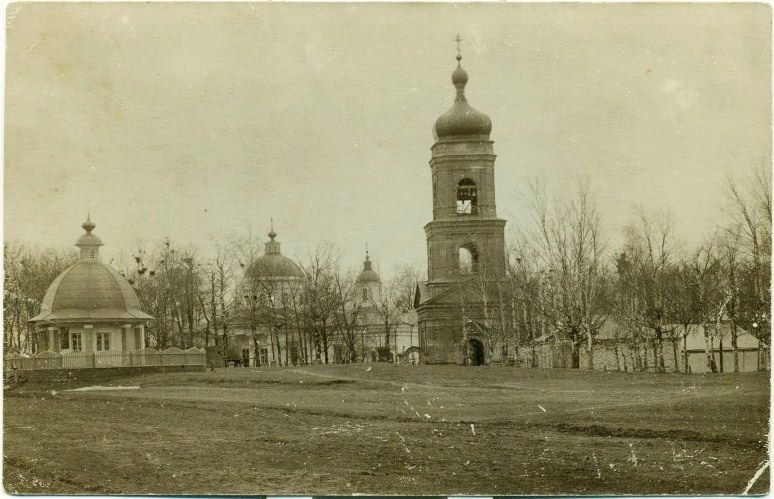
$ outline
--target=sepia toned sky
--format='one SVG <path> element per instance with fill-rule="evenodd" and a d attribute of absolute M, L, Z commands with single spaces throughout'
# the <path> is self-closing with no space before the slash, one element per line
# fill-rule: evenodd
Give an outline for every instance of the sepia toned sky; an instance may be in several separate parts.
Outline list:
<path fill-rule="evenodd" d="M 323 240 L 341 247 L 346 265 L 360 265 L 366 241 L 383 274 L 399 263 L 426 264 L 424 224 L 431 220 L 430 150 L 433 124 L 453 103 L 454 35 L 462 35 L 463 65 L 471 76 L 466 92 L 471 105 L 491 116 L 495 146 L 498 215 L 508 221 L 506 236 L 527 218 L 528 181 L 539 178 L 560 196 L 578 177 L 588 177 L 612 233 L 628 222 L 636 206 L 672 208 L 687 244 L 696 243 L 719 220 L 723 184 L 728 173 L 771 162 L 770 7 L 760 4 L 466 4 L 90 3 L 10 4 L 7 13 L 4 239 L 64 247 L 74 243 L 89 209 L 108 255 L 130 255 L 139 243 L 151 247 L 166 237 L 210 252 L 215 242 L 250 233 L 264 241 L 272 216 L 285 254 L 300 258 Z"/>

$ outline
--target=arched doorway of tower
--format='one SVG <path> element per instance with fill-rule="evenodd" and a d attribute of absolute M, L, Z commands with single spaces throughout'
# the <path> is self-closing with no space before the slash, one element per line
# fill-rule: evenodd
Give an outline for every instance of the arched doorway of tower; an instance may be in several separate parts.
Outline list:
<path fill-rule="evenodd" d="M 422 363 L 422 354 L 421 349 L 417 346 L 412 346 L 404 351 L 402 355 L 402 362 L 407 364 L 416 365 Z"/>
<path fill-rule="evenodd" d="M 485 364 L 485 360 L 484 345 L 480 340 L 473 338 L 467 340 L 466 345 L 466 365 L 475 366 L 480 366 Z"/>

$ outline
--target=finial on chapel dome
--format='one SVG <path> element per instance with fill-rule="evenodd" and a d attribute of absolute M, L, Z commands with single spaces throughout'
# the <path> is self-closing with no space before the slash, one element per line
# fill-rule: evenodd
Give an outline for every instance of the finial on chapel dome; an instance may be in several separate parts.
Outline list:
<path fill-rule="evenodd" d="M 276 238 L 277 235 L 274 229 L 273 222 L 273 218 L 271 218 L 270 221 L 271 225 L 270 227 L 270 231 L 268 234 L 268 235 L 272 241 Z"/>
<path fill-rule="evenodd" d="M 103 244 L 100 238 L 94 234 L 92 232 L 96 226 L 90 219 L 90 214 L 87 214 L 87 219 L 81 226 L 87 233 L 82 234 L 76 242 L 76 246 L 80 248 L 80 261 L 95 262 L 99 260 L 99 255 L 98 250 Z"/>
<path fill-rule="evenodd" d="M 87 219 L 81 226 L 89 235 L 96 226 L 97 225 L 93 223 L 90 218 L 90 214 L 87 213 Z"/>
<path fill-rule="evenodd" d="M 372 270 L 372 263 L 370 259 L 370 255 L 368 247 L 368 246 L 367 242 L 365 246 L 366 247 L 365 254 L 365 259 L 363 263 L 363 269 L 364 271 L 368 271 Z"/>

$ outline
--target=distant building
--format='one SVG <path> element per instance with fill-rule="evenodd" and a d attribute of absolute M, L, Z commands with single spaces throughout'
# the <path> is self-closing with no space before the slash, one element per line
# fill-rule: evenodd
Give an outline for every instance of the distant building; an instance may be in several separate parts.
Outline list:
<path fill-rule="evenodd" d="M 385 325 L 379 308 L 382 298 L 382 283 L 379 275 L 373 267 L 367 250 L 363 267 L 355 282 L 355 306 L 357 310 L 356 320 L 357 326 L 360 331 L 360 343 L 359 347 L 361 360 L 365 362 L 375 362 L 379 360 L 379 350 L 384 348 L 386 339 Z"/>
<path fill-rule="evenodd" d="M 373 267 L 367 250 L 363 267 L 355 282 L 355 290 L 357 313 L 357 324 L 360 330 L 360 344 L 358 348 L 361 353 L 360 357 L 363 362 L 388 361 L 409 363 L 419 363 L 419 355 L 416 351 L 420 340 L 416 331 L 416 311 L 379 310 L 383 303 L 382 298 L 382 283 L 379 275 Z M 390 353 L 389 358 L 380 357 L 380 352 L 384 352 L 387 348 Z M 385 322 L 385 315 L 389 317 Z M 387 337 L 389 329 L 389 342 Z"/>
<path fill-rule="evenodd" d="M 310 344 L 315 340 L 308 334 L 303 334 L 297 315 L 307 309 L 304 273 L 295 262 L 281 253 L 277 235 L 272 227 L 262 255 L 246 266 L 242 281 L 238 287 L 235 301 L 236 313 L 226 337 L 220 332 L 219 347 L 209 347 L 211 361 L 244 366 L 291 365 L 315 362 L 320 348 L 320 361 L 324 361 L 325 349 L 320 341 Z M 378 307 L 382 302 L 382 282 L 367 253 L 362 269 L 354 284 L 355 347 L 358 362 L 372 362 L 380 360 L 379 355 L 388 345 L 385 323 Z M 416 350 L 419 340 L 416 328 L 416 313 L 411 311 L 397 314 L 389 320 L 390 337 L 389 349 L 391 361 L 418 362 Z M 333 321 L 326 326 L 330 335 L 327 353 L 328 363 L 351 362 L 338 325 Z"/>
<path fill-rule="evenodd" d="M 624 326 L 609 318 L 595 337 L 593 351 L 593 369 L 598 370 L 686 372 L 686 362 L 690 373 L 708 373 L 707 351 L 711 352 L 711 358 L 717 371 L 730 372 L 734 370 L 734 360 L 731 325 L 727 322 L 722 323 L 717 331 L 711 325 L 706 332 L 703 325 L 693 323 L 687 327 L 675 324 L 665 326 L 660 355 L 652 330 L 645 328 L 633 329 Z M 521 365 L 548 368 L 570 368 L 572 364 L 571 344 L 551 332 L 536 338 L 531 344 L 520 347 L 519 361 Z M 737 326 L 737 355 L 740 372 L 767 370 L 769 363 L 769 348 L 754 336 L 742 328 Z M 580 366 L 585 369 L 588 365 L 588 347 L 584 343 L 580 350 Z"/>
<path fill-rule="evenodd" d="M 433 220 L 425 226 L 428 255 L 428 281 L 419 284 L 415 303 L 423 362 L 479 365 L 502 361 L 501 340 L 511 328 L 511 310 L 506 281 L 506 263 L 504 239 L 505 220 L 499 219 L 496 214 L 493 142 L 489 138 L 492 125 L 490 118 L 469 106 L 464 93 L 469 74 L 460 66 L 461 55 L 457 54 L 458 65 L 451 77 L 457 93 L 453 106 L 435 122 L 435 137 L 430 164 L 432 174 Z"/>
<path fill-rule="evenodd" d="M 250 366 L 288 364 L 298 364 L 300 359 L 303 338 L 291 317 L 294 307 L 300 304 L 303 281 L 303 272 L 295 262 L 281 253 L 280 244 L 272 224 L 263 254 L 254 261 L 248 264 L 236 294 L 236 322 L 230 330 L 226 342 L 226 360 Z"/>
<path fill-rule="evenodd" d="M 99 249 L 103 244 L 100 238 L 91 232 L 97 227 L 88 217 L 81 227 L 87 232 L 77 240 L 76 245 L 80 250 L 79 261 L 62 272 L 50 285 L 42 301 L 40 313 L 30 320 L 36 325 L 38 350 L 64 354 L 83 352 L 96 354 L 98 364 L 100 355 L 107 355 L 113 352 L 130 352 L 145 349 L 145 325 L 154 318 L 142 311 L 140 303 L 134 290 L 124 277 L 111 267 L 101 262 Z"/>
<path fill-rule="evenodd" d="M 720 325 L 720 331 L 715 331 L 713 325 L 708 332 L 708 342 L 703 325 L 691 325 L 682 346 L 687 354 L 688 366 L 691 373 L 702 373 L 707 372 L 706 344 L 709 343 L 709 350 L 716 369 L 731 372 L 734 367 L 734 357 L 732 343 L 732 332 L 729 322 Z M 767 370 L 769 365 L 769 354 L 768 347 L 747 331 L 737 326 L 737 354 L 739 371 L 744 372 L 763 370 Z M 678 356 L 679 362 L 683 362 L 682 358 Z M 681 366 L 682 371 L 685 366 Z"/>

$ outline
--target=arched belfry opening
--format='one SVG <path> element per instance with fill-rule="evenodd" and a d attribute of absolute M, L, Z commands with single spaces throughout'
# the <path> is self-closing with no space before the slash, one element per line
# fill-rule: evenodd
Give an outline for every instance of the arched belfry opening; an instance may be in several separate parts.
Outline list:
<path fill-rule="evenodd" d="M 457 208 L 457 214 L 478 214 L 477 195 L 477 188 L 475 182 L 467 177 L 459 181 L 457 188 L 456 198 Z"/>
<path fill-rule="evenodd" d="M 477 246 L 472 243 L 467 243 L 459 248 L 459 269 L 460 273 L 465 274 L 475 273 L 479 271 L 479 252 Z"/>

